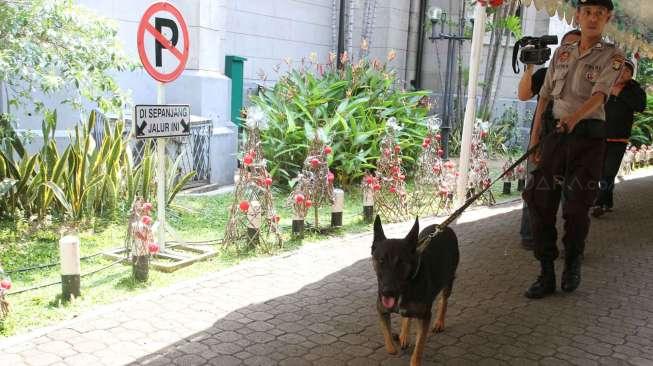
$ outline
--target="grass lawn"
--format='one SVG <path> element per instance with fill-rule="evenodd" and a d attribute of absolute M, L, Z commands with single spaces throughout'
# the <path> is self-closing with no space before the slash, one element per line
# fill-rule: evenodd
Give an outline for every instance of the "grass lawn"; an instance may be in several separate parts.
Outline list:
<path fill-rule="evenodd" d="M 151 272 L 149 281 L 143 284 L 135 282 L 131 275 L 131 266 L 117 265 L 92 275 L 82 278 L 82 297 L 64 305 L 60 300 L 60 284 L 20 294 L 7 296 L 11 306 L 11 314 L 0 323 L 0 336 L 9 336 L 72 318 L 97 306 L 128 298 L 151 289 L 163 287 L 180 281 L 223 269 L 252 258 L 295 249 L 303 243 L 290 237 L 292 213 L 284 204 L 287 193 L 275 192 L 275 204 L 282 219 L 280 224 L 283 234 L 284 246 L 275 253 L 245 252 L 220 247 L 219 255 L 172 273 Z M 21 268 L 57 262 L 60 225 L 54 222 L 46 228 L 30 232 L 30 223 L 0 221 L 0 261 L 7 272 Z M 234 199 L 232 193 L 210 196 L 179 196 L 174 203 L 185 210 L 170 210 L 168 221 L 182 239 L 188 241 L 221 240 L 228 217 L 228 208 Z M 126 232 L 126 218 L 122 220 L 99 220 L 86 224 L 79 234 L 82 242 L 81 253 L 82 257 L 112 248 L 122 247 Z M 307 230 L 303 242 L 315 242 L 328 235 L 339 235 L 369 230 L 369 225 L 362 221 L 361 192 L 357 189 L 346 193 L 343 227 L 320 233 Z M 13 284 L 13 291 L 58 281 L 60 277 L 58 266 L 26 272 L 10 274 Z M 83 274 L 110 264 L 110 260 L 98 256 L 81 262 Z M 517 199 L 516 182 L 513 184 L 513 194 L 509 196 L 501 195 L 502 184 L 498 182 L 492 189 L 497 201 Z M 320 226 L 327 227 L 330 222 L 330 209 L 326 208 L 320 211 Z M 309 224 L 313 222 L 312 210 L 306 219 Z"/>

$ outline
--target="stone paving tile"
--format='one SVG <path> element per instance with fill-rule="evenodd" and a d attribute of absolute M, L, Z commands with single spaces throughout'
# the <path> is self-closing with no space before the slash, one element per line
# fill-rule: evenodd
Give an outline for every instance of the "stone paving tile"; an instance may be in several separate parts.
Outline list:
<path fill-rule="evenodd" d="M 407 365 L 412 350 L 406 350 L 397 356 L 386 355 L 374 307 L 376 283 L 369 258 L 370 234 L 331 239 L 319 244 L 309 244 L 297 251 L 272 258 L 255 261 L 113 305 L 50 329 L 0 341 L 0 365 L 297 365 Z M 653 258 L 653 229 L 649 213 L 653 203 L 653 176 L 624 182 L 616 188 L 616 211 L 592 222 L 581 286 L 574 294 L 559 293 L 540 301 L 527 300 L 521 295 L 538 273 L 532 254 L 519 248 L 517 230 L 521 213 L 516 204 L 467 212 L 455 227 L 461 243 L 461 259 L 444 334 L 430 335 L 424 355 L 424 365 L 653 365 Z M 411 224 L 396 224 L 385 227 L 388 236 L 404 235 Z M 149 309 L 157 309 L 158 318 L 149 316 Z M 398 331 L 399 319 L 395 316 L 392 327 Z M 561 272 L 561 260 L 556 271 Z"/>

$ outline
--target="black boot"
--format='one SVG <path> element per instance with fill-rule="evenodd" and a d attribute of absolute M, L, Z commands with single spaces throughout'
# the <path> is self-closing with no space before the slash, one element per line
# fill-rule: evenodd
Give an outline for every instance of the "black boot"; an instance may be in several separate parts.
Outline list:
<path fill-rule="evenodd" d="M 582 256 L 578 255 L 572 258 L 565 257 L 565 267 L 562 275 L 561 282 L 561 287 L 563 291 L 568 292 L 572 292 L 580 285 L 581 279 L 581 257 Z"/>
<path fill-rule="evenodd" d="M 525 292 L 525 297 L 532 299 L 539 299 L 551 294 L 555 292 L 556 286 L 554 263 L 553 261 L 541 261 L 541 273 L 538 277 L 536 282 L 532 284 L 530 288 Z"/>

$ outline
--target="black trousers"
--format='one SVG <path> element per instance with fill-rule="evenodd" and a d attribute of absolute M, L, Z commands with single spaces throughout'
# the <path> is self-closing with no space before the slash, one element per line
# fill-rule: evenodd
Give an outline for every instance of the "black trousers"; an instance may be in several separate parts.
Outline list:
<path fill-rule="evenodd" d="M 613 201 L 614 183 L 620 167 L 627 145 L 626 143 L 618 142 L 607 142 L 602 175 L 599 185 L 599 191 L 597 200 L 595 204 L 597 206 L 603 206 L 609 208 L 613 208 Z"/>
<path fill-rule="evenodd" d="M 595 200 L 602 168 L 605 145 L 604 138 L 583 137 L 574 133 L 570 134 L 550 134 L 544 137 L 541 143 L 541 162 L 533 173 L 533 178 L 524 190 L 523 197 L 528 205 L 535 248 L 534 253 L 536 258 L 541 261 L 553 261 L 558 257 L 556 219 L 561 196 L 564 195 L 563 207 L 564 229 L 563 243 L 565 248 L 565 257 L 572 259 L 583 252 L 590 224 L 588 212 Z"/>

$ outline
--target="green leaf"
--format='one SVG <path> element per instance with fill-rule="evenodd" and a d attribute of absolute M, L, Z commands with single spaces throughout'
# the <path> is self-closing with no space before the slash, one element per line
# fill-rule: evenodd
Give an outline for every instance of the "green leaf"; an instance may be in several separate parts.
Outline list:
<path fill-rule="evenodd" d="M 63 206 L 68 214 L 72 216 L 74 212 L 71 204 L 67 201 L 66 195 L 60 187 L 56 183 L 52 182 L 47 182 L 43 184 L 50 189 L 57 199 L 59 203 Z"/>

